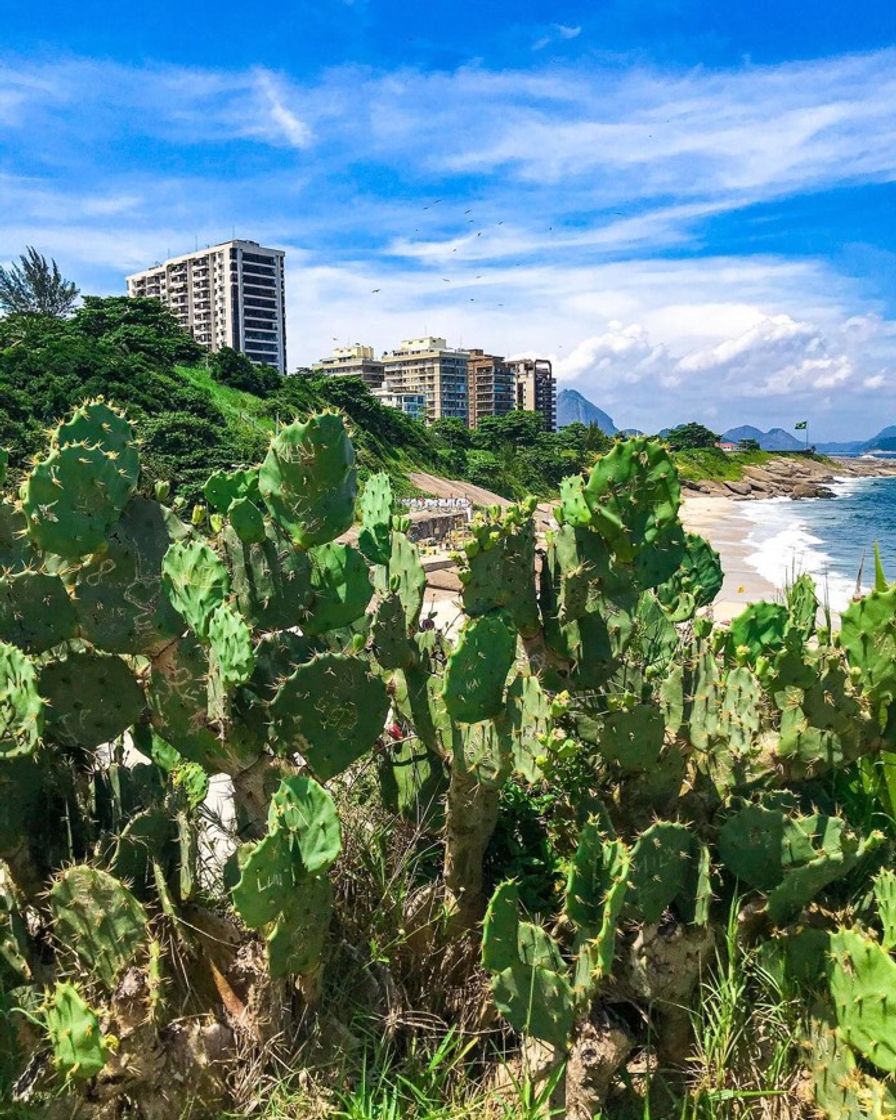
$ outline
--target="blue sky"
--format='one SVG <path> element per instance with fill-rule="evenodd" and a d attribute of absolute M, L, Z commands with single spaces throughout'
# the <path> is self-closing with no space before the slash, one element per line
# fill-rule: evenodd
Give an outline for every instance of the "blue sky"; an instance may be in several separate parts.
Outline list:
<path fill-rule="evenodd" d="M 32 243 L 55 257 L 86 291 L 120 292 L 126 272 L 235 233 L 287 249 L 290 365 L 308 364 L 338 343 L 363 340 L 381 349 L 423 332 L 496 352 L 549 354 L 564 383 L 583 392 L 624 425 L 649 429 L 694 418 L 721 429 L 735 423 L 788 426 L 808 416 L 815 438 L 863 437 L 896 420 L 896 16 L 893 3 L 708 3 L 703 0 L 508 5 L 327 0 L 253 8 L 223 0 L 214 6 L 162 0 L 151 5 L 44 4 L 39 16 L 3 0 L 0 51 L 0 261 Z"/>

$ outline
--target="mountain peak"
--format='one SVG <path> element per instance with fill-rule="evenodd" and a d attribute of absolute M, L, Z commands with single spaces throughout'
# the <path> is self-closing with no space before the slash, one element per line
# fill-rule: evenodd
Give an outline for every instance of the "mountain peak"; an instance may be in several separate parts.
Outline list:
<path fill-rule="evenodd" d="M 558 427 L 564 427 L 575 422 L 579 422 L 587 426 L 594 425 L 607 435 L 614 435 L 619 431 L 610 416 L 595 405 L 575 389 L 563 389 L 558 393 L 557 404 L 557 417 Z"/>
<path fill-rule="evenodd" d="M 788 451 L 801 450 L 805 445 L 784 429 L 777 427 L 765 432 L 751 425 L 744 425 L 730 429 L 722 434 L 722 441 L 737 443 L 743 440 L 756 440 L 762 450 L 773 451 Z"/>

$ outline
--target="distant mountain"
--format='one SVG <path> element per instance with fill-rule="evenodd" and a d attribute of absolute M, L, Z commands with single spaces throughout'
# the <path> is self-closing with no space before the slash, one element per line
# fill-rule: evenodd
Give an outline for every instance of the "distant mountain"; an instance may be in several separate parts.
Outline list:
<path fill-rule="evenodd" d="M 557 419 L 558 427 L 562 428 L 572 423 L 579 422 L 587 426 L 594 425 L 601 429 L 606 435 L 614 435 L 618 430 L 610 416 L 595 405 L 576 390 L 568 389 L 563 389 L 558 393 L 557 404 Z"/>
<path fill-rule="evenodd" d="M 890 425 L 881 430 L 876 436 L 862 444 L 859 450 L 864 451 L 870 451 L 875 449 L 886 450 L 892 449 L 892 442 L 896 437 L 896 425 Z"/>
<path fill-rule="evenodd" d="M 743 425 L 724 432 L 721 437 L 723 441 L 735 443 L 750 439 L 757 441 L 761 449 L 769 451 L 791 451 L 802 450 L 805 445 L 783 428 L 773 428 L 766 432 L 749 425 Z"/>
<path fill-rule="evenodd" d="M 893 450 L 896 443 L 896 425 L 890 425 L 881 430 L 877 435 L 866 441 L 826 442 L 817 444 L 817 449 L 823 453 L 836 454 L 859 454 L 875 450 Z"/>
<path fill-rule="evenodd" d="M 628 437 L 639 437 L 645 434 L 642 430 L 634 428 L 626 428 L 620 430 L 618 434 Z"/>

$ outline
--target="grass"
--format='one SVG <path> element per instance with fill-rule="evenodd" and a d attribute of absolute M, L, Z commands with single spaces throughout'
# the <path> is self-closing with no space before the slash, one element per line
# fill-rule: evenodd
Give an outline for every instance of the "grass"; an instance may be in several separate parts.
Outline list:
<path fill-rule="evenodd" d="M 735 899 L 730 909 L 722 946 L 718 946 L 714 966 L 701 985 L 698 1008 L 691 1014 L 695 1041 L 693 1052 L 690 1085 L 681 1107 L 680 1120 L 734 1120 L 741 1117 L 759 1120 L 792 1120 L 804 1114 L 798 1090 L 801 1075 L 799 1045 L 803 1027 L 800 1006 L 762 964 L 756 949 L 744 945 L 738 935 L 738 912 L 741 900 Z"/>
<path fill-rule="evenodd" d="M 727 452 L 715 447 L 710 448 L 694 449 L 673 452 L 672 456 L 682 479 L 690 482 L 711 481 L 740 481 L 744 475 L 744 468 L 752 466 L 760 467 L 773 460 L 794 456 L 803 459 L 808 458 L 815 462 L 834 467 L 834 462 L 829 457 L 815 453 L 795 452 L 743 451 Z"/>
<path fill-rule="evenodd" d="M 761 466 L 776 456 L 772 453 L 761 451 L 725 452 L 718 448 L 706 448 L 674 452 L 673 457 L 681 478 L 688 481 L 738 481 L 742 479 L 744 468 L 748 466 Z"/>

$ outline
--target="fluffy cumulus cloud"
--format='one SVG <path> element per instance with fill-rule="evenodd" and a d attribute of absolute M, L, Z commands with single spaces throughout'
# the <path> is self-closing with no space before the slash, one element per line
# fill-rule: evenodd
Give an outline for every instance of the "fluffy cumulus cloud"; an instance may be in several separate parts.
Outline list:
<path fill-rule="evenodd" d="M 679 421 L 692 417 L 711 420 L 719 416 L 728 424 L 743 416 L 766 417 L 769 423 L 785 423 L 789 402 L 830 409 L 837 391 L 856 389 L 886 391 L 892 381 L 885 371 L 869 372 L 869 358 L 856 343 L 858 337 L 874 337 L 890 326 L 875 316 L 847 319 L 828 334 L 816 325 L 781 314 L 763 318 L 746 330 L 706 346 L 687 349 L 652 338 L 642 325 L 611 322 L 602 333 L 583 340 L 568 356 L 557 358 L 557 371 L 562 384 L 578 389 L 595 400 L 630 410 L 622 422 L 657 429 L 662 422 Z"/>
<path fill-rule="evenodd" d="M 708 348 L 684 355 L 676 364 L 676 371 L 685 376 L 698 376 L 704 380 L 736 388 L 740 391 L 779 394 L 807 389 L 828 390 L 850 379 L 855 371 L 846 353 L 832 352 L 829 342 L 816 327 L 782 314 L 764 320 L 741 335 Z"/>
<path fill-rule="evenodd" d="M 665 344 L 651 344 L 646 330 L 638 324 L 623 325 L 620 321 L 611 321 L 604 332 L 581 341 L 568 356 L 557 361 L 557 375 L 564 380 L 588 382 L 589 388 L 612 392 L 619 383 L 634 384 L 646 378 L 666 379 L 672 364 Z"/>

